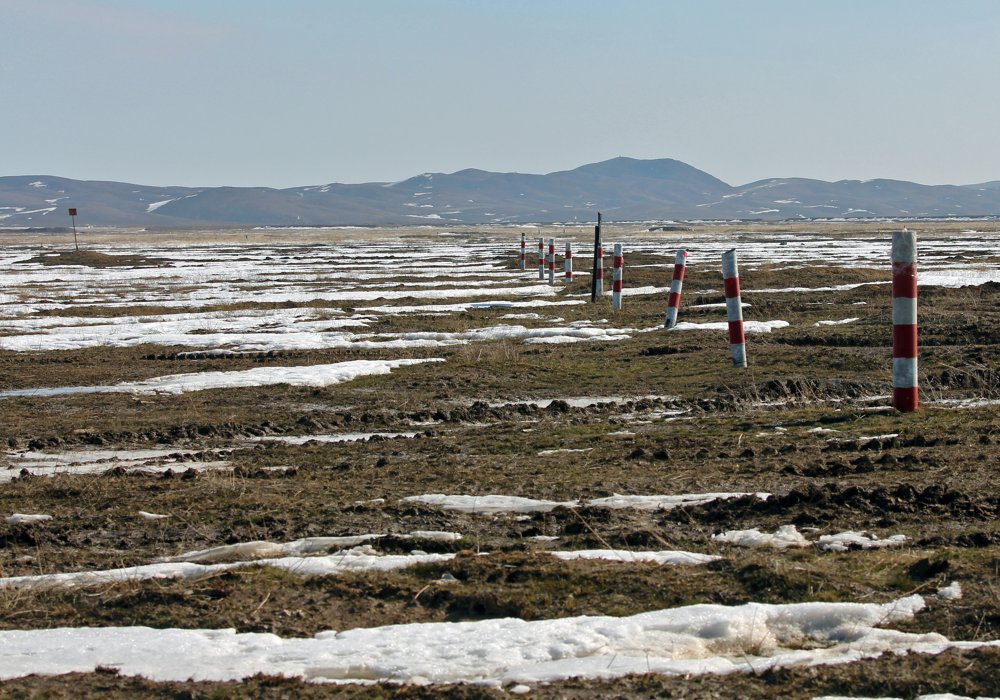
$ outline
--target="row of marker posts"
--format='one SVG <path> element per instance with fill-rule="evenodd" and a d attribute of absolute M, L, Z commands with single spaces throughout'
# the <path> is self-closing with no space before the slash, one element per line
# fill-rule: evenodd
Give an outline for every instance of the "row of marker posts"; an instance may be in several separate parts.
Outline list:
<path fill-rule="evenodd" d="M 915 232 L 905 230 L 893 233 L 891 253 L 892 271 L 893 370 L 892 375 L 893 407 L 902 412 L 914 412 L 919 404 L 917 344 L 918 340 L 917 307 L 917 245 Z M 748 367 L 737 256 L 736 249 L 731 249 L 722 254 L 722 269 L 726 303 L 730 353 L 734 368 Z M 676 254 L 664 325 L 667 330 L 676 326 L 688 253 L 679 249 Z M 591 295 L 592 302 L 603 295 L 603 249 L 600 212 L 595 234 Z M 623 285 L 623 251 L 621 243 L 615 243 L 613 257 L 612 310 L 620 310 Z M 555 239 L 549 238 L 547 259 L 543 238 L 538 238 L 539 279 L 544 279 L 547 266 L 550 285 L 554 283 L 555 257 Z M 568 240 L 565 245 L 565 283 L 573 281 L 572 244 Z M 519 269 L 526 270 L 525 247 L 525 234 L 521 233 Z"/>

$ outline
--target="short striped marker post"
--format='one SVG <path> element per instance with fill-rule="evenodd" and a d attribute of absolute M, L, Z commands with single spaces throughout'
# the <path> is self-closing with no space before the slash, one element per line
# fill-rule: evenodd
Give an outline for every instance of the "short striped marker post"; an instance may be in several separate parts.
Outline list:
<path fill-rule="evenodd" d="M 547 260 L 548 270 L 548 284 L 554 284 L 555 274 L 555 239 L 550 237 L 548 247 L 548 256 Z"/>
<path fill-rule="evenodd" d="M 573 281 L 573 262 L 572 243 L 568 240 L 565 244 L 564 266 L 565 278 L 565 283 L 568 284 Z"/>
<path fill-rule="evenodd" d="M 918 343 L 917 300 L 917 277 L 916 273 L 917 251 L 916 233 L 905 230 L 893 233 L 891 253 L 892 268 L 893 324 L 893 407 L 900 412 L 912 412 L 917 410 L 919 400 L 917 347 Z"/>
<path fill-rule="evenodd" d="M 525 272 L 526 268 L 526 234 L 522 232 L 520 238 L 520 270 Z"/>
<path fill-rule="evenodd" d="M 613 269 L 612 292 L 612 310 L 621 310 L 622 304 L 623 272 L 623 257 L 622 244 L 615 243 L 613 249 Z"/>
<path fill-rule="evenodd" d="M 676 325 L 680 302 L 684 275 L 686 268 L 687 251 L 683 250 L 678 250 L 676 254 L 675 261 L 664 326 L 669 329 Z"/>
<path fill-rule="evenodd" d="M 538 241 L 538 279 L 543 280 L 545 276 L 545 265 L 544 242 L 544 238 L 539 238 Z"/>
<path fill-rule="evenodd" d="M 747 368 L 747 363 L 738 268 L 736 250 L 732 249 L 722 254 L 722 267 L 727 310 L 729 341 L 733 364 L 735 368 Z"/>

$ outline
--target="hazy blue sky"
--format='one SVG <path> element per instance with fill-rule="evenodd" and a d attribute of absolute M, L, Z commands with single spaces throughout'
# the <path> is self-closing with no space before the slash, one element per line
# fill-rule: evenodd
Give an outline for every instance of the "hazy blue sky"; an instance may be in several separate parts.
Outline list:
<path fill-rule="evenodd" d="M 0 0 L 0 175 L 41 174 L 162 185 L 257 185 L 281 187 L 332 182 L 392 181 L 426 171 L 449 172 L 464 168 L 545 173 L 615 156 L 678 158 L 736 185 L 767 177 L 800 176 L 828 179 L 890 177 L 934 184 L 1000 180 L 1000 3 L 995 0 L 265 0 Z"/>

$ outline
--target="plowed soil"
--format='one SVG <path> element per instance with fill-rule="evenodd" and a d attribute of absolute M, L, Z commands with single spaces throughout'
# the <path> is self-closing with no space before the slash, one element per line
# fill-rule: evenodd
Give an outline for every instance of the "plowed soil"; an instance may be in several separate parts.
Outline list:
<path fill-rule="evenodd" d="M 181 552 L 250 540 L 291 541 L 302 537 L 380 533 L 372 547 L 382 552 L 456 552 L 454 560 L 396 571 L 309 578 L 261 567 L 192 580 L 136 582 L 68 590 L 0 590 L 0 629 L 127 625 L 262 631 L 306 637 L 323 630 L 510 616 L 539 619 L 586 614 L 620 615 L 703 602 L 886 601 L 960 581 L 963 598 L 930 606 L 901 628 L 971 641 L 1000 639 L 1000 362 L 1000 284 L 955 288 L 920 288 L 922 410 L 905 416 L 890 409 L 891 342 L 888 268 L 766 266 L 743 273 L 747 320 L 787 320 L 790 327 L 748 336 L 749 369 L 731 368 L 724 332 L 646 332 L 622 341 L 552 345 L 502 341 L 429 349 L 288 351 L 219 357 L 156 346 L 37 352 L 0 351 L 0 390 L 115 383 L 175 373 L 402 357 L 444 357 L 446 362 L 423 364 L 322 389 L 283 386 L 204 391 L 174 396 L 78 395 L 0 399 L 0 437 L 12 451 L 169 448 L 195 464 L 165 473 L 137 473 L 109 463 L 101 475 L 41 477 L 26 469 L 0 485 L 0 513 L 50 513 L 50 522 L 0 524 L 0 574 L 14 576 L 138 565 Z M 972 696 L 1000 694 L 1000 651 L 983 650 L 879 659 L 832 667 L 794 668 L 744 675 L 673 678 L 651 675 L 604 681 L 566 681 L 532 688 L 532 697 L 809 698 L 826 694 L 910 697 L 940 691 Z M 315 686 L 293 679 L 257 677 L 241 683 L 154 683 L 109 672 L 19 679 L 2 684 L 0 697 L 463 697 L 505 695 L 478 687 Z M 623 494 L 676 494 L 701 492 L 768 492 L 767 500 L 748 496 L 666 511 L 581 507 L 526 514 L 461 513 L 401 500 L 418 494 L 504 494 L 567 502 Z M 772 531 L 792 523 L 811 539 L 848 530 L 907 537 L 906 546 L 882 550 L 752 549 L 721 544 L 711 536 L 733 528 Z M 680 549 L 722 555 L 716 563 L 695 568 L 554 559 L 546 549 Z M 662 324 L 665 294 L 629 298 L 623 311 L 612 315 L 608 302 L 559 308 L 565 321 L 611 319 L 617 327 L 645 328 Z M 484 308 L 450 316 L 392 315 L 380 320 L 379 331 L 448 330 L 495 325 L 507 310 Z M 717 278 L 718 265 L 688 268 L 681 321 L 721 321 L 725 311 L 687 307 L 724 301 Z M 631 257 L 627 284 L 665 286 L 663 265 L 673 265 L 669 242 L 662 253 Z M 415 437 L 291 445 L 265 438 L 351 431 L 416 432 Z M 753 289 L 871 283 L 848 290 L 754 294 Z M 461 532 L 456 542 L 401 537 L 416 530 Z M 565 398 L 603 396 L 604 403 L 576 408 Z M 816 321 L 860 316 L 853 324 L 815 326 Z M 229 460 L 223 469 L 200 469 L 198 461 Z M 138 510 L 171 515 L 163 520 L 141 519 Z M 571 294 L 590 290 L 586 276 L 572 285 Z M 160 264 L 138 256 L 127 264 Z"/>

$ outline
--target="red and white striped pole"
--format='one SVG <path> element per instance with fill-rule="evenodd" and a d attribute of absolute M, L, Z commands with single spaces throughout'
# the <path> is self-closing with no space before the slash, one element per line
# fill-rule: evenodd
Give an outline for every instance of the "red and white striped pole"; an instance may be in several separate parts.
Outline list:
<path fill-rule="evenodd" d="M 676 325 L 686 264 L 687 252 L 684 250 L 678 250 L 675 257 L 675 261 L 665 320 L 665 328 L 670 329 Z"/>
<path fill-rule="evenodd" d="M 735 248 L 722 254 L 722 266 L 727 312 L 729 340 L 733 366 L 737 368 L 747 368 L 747 362 L 740 290 L 737 257 Z"/>
<path fill-rule="evenodd" d="M 548 247 L 548 280 L 549 284 L 554 284 L 555 274 L 555 239 L 550 237 Z"/>
<path fill-rule="evenodd" d="M 545 276 L 545 266 L 544 243 L 544 238 L 538 238 L 538 275 L 540 280 L 543 280 Z"/>
<path fill-rule="evenodd" d="M 573 280 L 573 262 L 572 243 L 568 240 L 565 244 L 564 266 L 565 270 L 565 283 L 570 284 Z"/>
<path fill-rule="evenodd" d="M 918 343 L 917 300 L 917 277 L 916 272 L 917 252 L 916 233 L 905 230 L 893 233 L 891 253 L 893 309 L 892 313 L 893 329 L 893 407 L 901 412 L 912 412 L 917 410 L 919 400 L 917 347 Z"/>
<path fill-rule="evenodd" d="M 526 234 L 522 231 L 520 238 L 520 270 L 526 270 Z"/>
<path fill-rule="evenodd" d="M 622 244 L 615 242 L 613 250 L 613 271 L 612 294 L 612 310 L 620 310 L 622 305 L 623 271 L 623 259 Z"/>

